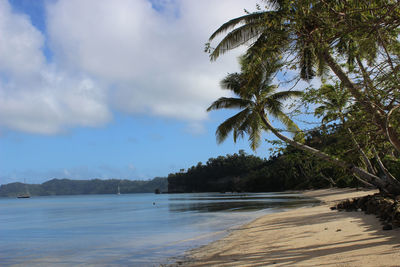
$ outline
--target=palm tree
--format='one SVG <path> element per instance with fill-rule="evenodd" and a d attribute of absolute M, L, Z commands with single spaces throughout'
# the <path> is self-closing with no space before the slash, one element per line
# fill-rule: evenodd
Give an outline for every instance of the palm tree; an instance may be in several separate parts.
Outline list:
<path fill-rule="evenodd" d="M 286 67 L 299 69 L 300 78 L 310 80 L 317 74 L 321 75 L 327 71 L 327 65 L 356 100 L 368 113 L 372 114 L 372 123 L 377 124 L 393 146 L 400 152 L 400 139 L 398 131 L 387 122 L 387 114 L 391 108 L 390 104 L 385 108 L 381 108 L 382 104 L 380 99 L 368 97 L 367 90 L 354 81 L 350 77 L 334 57 L 334 55 L 344 55 L 347 59 L 347 64 L 351 71 L 357 61 L 360 71 L 363 69 L 362 60 L 370 62 L 383 59 L 379 56 L 379 48 L 385 52 L 388 69 L 392 69 L 393 75 L 397 77 L 399 72 L 390 57 L 390 47 L 398 47 L 398 30 L 400 23 L 397 15 L 400 11 L 400 3 L 388 0 L 374 3 L 359 1 L 318 1 L 314 0 L 300 1 L 275 0 L 269 1 L 270 5 L 265 12 L 261 10 L 230 20 L 224 24 L 212 34 L 209 40 L 211 42 L 218 36 L 226 34 L 215 48 L 211 49 L 210 43 L 207 44 L 207 49 L 210 53 L 211 60 L 215 60 L 224 53 L 239 46 L 250 43 L 250 50 L 264 57 L 274 54 L 291 55 L 286 62 Z M 362 77 L 365 81 L 368 77 Z"/>
<path fill-rule="evenodd" d="M 369 173 L 376 175 L 377 173 L 372 164 L 366 153 L 357 140 L 353 132 L 345 119 L 346 113 L 349 118 L 353 118 L 348 109 L 354 108 L 354 106 L 351 106 L 349 99 L 350 96 L 347 91 L 341 90 L 340 86 L 337 82 L 335 85 L 326 84 L 322 85 L 319 90 L 319 94 L 316 98 L 322 98 L 321 105 L 317 107 L 314 111 L 314 115 L 318 117 L 322 117 L 322 123 L 328 123 L 332 121 L 340 120 L 342 127 L 346 129 L 349 135 L 349 136 L 359 152 L 366 167 Z"/>
<path fill-rule="evenodd" d="M 289 117 L 282 111 L 283 107 L 283 101 L 292 97 L 300 96 L 303 92 L 295 91 L 284 91 L 276 92 L 277 86 L 271 85 L 272 75 L 279 66 L 278 64 L 268 66 L 269 72 L 267 73 L 263 72 L 259 69 L 252 73 L 246 72 L 245 58 L 242 58 L 242 73 L 233 73 L 226 76 L 221 82 L 221 88 L 231 90 L 237 97 L 222 97 L 215 101 L 207 110 L 208 111 L 226 108 L 238 108 L 242 109 L 240 112 L 224 121 L 217 129 L 216 133 L 218 144 L 224 141 L 232 131 L 235 143 L 238 137 L 248 134 L 251 148 L 255 150 L 260 144 L 262 130 L 269 131 L 270 129 L 263 122 L 261 115 L 264 109 L 270 114 L 281 121 L 290 131 L 298 133 L 299 129 Z"/>
<path fill-rule="evenodd" d="M 254 149 L 260 144 L 262 130 L 269 131 L 281 140 L 292 146 L 312 154 L 322 159 L 330 162 L 351 172 L 369 183 L 374 185 L 383 192 L 400 194 L 400 183 L 396 180 L 383 180 L 361 168 L 328 155 L 323 152 L 299 142 L 291 138 L 284 135 L 272 125 L 269 119 L 269 114 L 280 120 L 290 131 L 297 130 L 297 127 L 289 117 L 282 111 L 283 105 L 282 101 L 303 94 L 298 91 L 286 91 L 276 92 L 277 86 L 271 85 L 273 75 L 279 67 L 277 63 L 265 65 L 261 64 L 257 71 L 253 72 L 249 72 L 247 68 L 246 62 L 242 57 L 242 73 L 237 73 L 229 74 L 221 83 L 222 88 L 232 91 L 236 97 L 222 97 L 212 103 L 207 111 L 231 108 L 240 109 L 240 112 L 224 121 L 217 129 L 216 134 L 218 143 L 223 142 L 232 131 L 235 143 L 238 137 L 248 134 L 251 148 Z"/>

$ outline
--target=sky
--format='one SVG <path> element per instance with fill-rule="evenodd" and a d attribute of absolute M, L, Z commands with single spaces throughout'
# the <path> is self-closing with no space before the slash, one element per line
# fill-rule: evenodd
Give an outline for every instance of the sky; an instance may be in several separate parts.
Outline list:
<path fill-rule="evenodd" d="M 269 144 L 264 142 L 255 153 L 250 150 L 246 139 L 235 144 L 231 138 L 218 146 L 215 137 L 215 131 L 218 125 L 232 113 L 225 111 L 207 113 L 206 109 L 213 101 L 222 96 L 228 96 L 228 92 L 219 89 L 219 81 L 228 74 L 239 70 L 237 58 L 245 48 L 227 53 L 215 62 L 211 62 L 203 47 L 211 33 L 228 20 L 245 14 L 243 10 L 255 11 L 257 1 L 247 0 L 37 0 L 0 0 L 0 184 L 15 182 L 40 183 L 53 178 L 88 179 L 99 178 L 103 179 L 112 178 L 142 180 L 163 177 L 201 162 L 205 163 L 210 157 L 236 153 L 241 149 L 262 157 L 269 157 Z"/>

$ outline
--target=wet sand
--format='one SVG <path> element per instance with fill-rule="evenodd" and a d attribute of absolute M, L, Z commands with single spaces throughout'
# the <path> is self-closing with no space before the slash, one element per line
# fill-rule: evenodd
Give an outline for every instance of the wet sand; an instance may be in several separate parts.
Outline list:
<path fill-rule="evenodd" d="M 306 191 L 302 194 L 310 197 L 314 197 L 322 201 L 321 205 L 314 207 L 307 207 L 263 216 L 233 232 L 226 237 L 203 247 L 190 251 L 185 260 L 176 262 L 176 266 L 333 266 L 337 267 L 370 266 L 400 266 L 400 228 L 389 231 L 383 231 L 380 221 L 373 215 L 367 215 L 362 212 L 345 212 L 331 211 L 328 207 L 341 200 L 375 193 L 377 191 L 358 191 L 354 189 L 326 189 L 324 190 Z"/>

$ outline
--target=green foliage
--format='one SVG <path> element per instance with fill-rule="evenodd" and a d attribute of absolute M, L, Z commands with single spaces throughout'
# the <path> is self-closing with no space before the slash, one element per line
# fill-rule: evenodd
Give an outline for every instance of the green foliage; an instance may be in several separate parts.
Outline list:
<path fill-rule="evenodd" d="M 199 163 L 195 166 L 190 167 L 186 172 L 181 172 L 168 175 L 168 191 L 172 193 L 181 192 L 209 192 L 232 191 L 239 191 L 237 187 L 239 179 L 243 174 L 255 169 L 259 168 L 264 164 L 264 160 L 251 155 L 246 155 L 242 150 L 238 153 L 240 154 L 228 155 L 226 157 L 220 156 L 216 158 L 210 158 L 205 164 Z"/>
<path fill-rule="evenodd" d="M 214 192 L 268 192 L 317 188 L 325 188 L 333 185 L 346 187 L 347 186 L 359 186 L 353 176 L 338 168 L 318 159 L 307 153 L 288 146 L 281 151 L 278 155 L 274 156 L 267 160 L 240 152 L 237 154 L 222 156 L 215 158 L 210 158 L 206 164 L 199 163 L 195 166 L 190 167 L 186 172 L 173 173 L 168 175 L 168 192 L 173 193 Z"/>
<path fill-rule="evenodd" d="M 247 45 L 246 58 L 259 61 L 273 61 L 277 58 L 281 59 L 281 70 L 295 70 L 299 78 L 306 80 L 310 80 L 317 75 L 334 83 L 341 82 L 340 87 L 347 100 L 351 94 L 351 99 L 371 115 L 363 118 L 365 123 L 372 125 L 376 124 L 385 133 L 390 128 L 391 143 L 400 152 L 400 121 L 392 117 L 387 125 L 386 117 L 393 109 L 400 105 L 399 99 L 400 69 L 400 23 L 398 19 L 400 12 L 400 3 L 392 0 L 344 1 L 326 1 L 308 0 L 306 1 L 265 1 L 271 4 L 263 9 L 229 21 L 221 26 L 210 38 L 208 46 L 211 59 L 214 60 L 227 51 L 242 45 Z M 224 36 L 215 48 L 211 48 L 211 43 L 219 34 Z M 260 67 L 256 64 L 248 64 L 256 73 Z M 327 77 L 329 67 L 333 76 Z M 399 118 L 400 112 L 395 112 L 394 117 Z"/>
<path fill-rule="evenodd" d="M 256 109 L 265 125 L 254 117 L 248 127 L 240 127 L 233 123 L 245 117 L 245 112 L 229 119 L 230 125 L 221 125 L 219 141 L 224 140 L 229 132 L 233 132 L 234 138 L 248 134 L 252 149 L 261 142 L 253 130 L 261 130 L 265 126 L 281 139 L 297 148 L 301 148 L 357 174 L 382 190 L 394 194 L 400 194 L 400 182 L 387 172 L 380 162 L 396 177 L 400 177 L 395 163 L 399 161 L 400 151 L 400 21 L 400 2 L 391 0 L 346 1 L 292 0 L 264 1 L 268 3 L 264 9 L 257 5 L 257 11 L 229 21 L 221 26 L 210 38 L 207 46 L 211 60 L 215 60 L 224 53 L 244 44 L 248 48 L 242 59 L 242 77 L 233 84 L 241 89 L 228 88 L 242 99 L 251 100 L 252 106 L 235 106 L 240 108 L 246 107 L 248 114 Z M 267 115 L 276 116 L 281 109 L 280 103 L 266 103 L 256 89 L 264 77 L 276 77 L 280 83 L 287 82 L 278 73 L 294 71 L 296 76 L 292 81 L 293 87 L 297 87 L 299 79 L 309 81 L 319 75 L 324 83 L 319 89 L 302 88 L 306 92 L 302 102 L 309 108 L 313 108 L 312 113 L 321 120 L 321 125 L 316 131 L 312 131 L 307 146 L 284 136 L 270 124 Z M 214 39 L 221 34 L 223 38 L 214 49 L 211 45 Z M 279 119 L 285 124 L 284 116 L 279 115 Z M 220 105 L 214 109 L 228 107 Z M 321 146 L 318 140 L 326 142 Z M 347 180 L 338 184 L 348 184 Z M 279 68 L 268 68 L 275 65 Z"/>

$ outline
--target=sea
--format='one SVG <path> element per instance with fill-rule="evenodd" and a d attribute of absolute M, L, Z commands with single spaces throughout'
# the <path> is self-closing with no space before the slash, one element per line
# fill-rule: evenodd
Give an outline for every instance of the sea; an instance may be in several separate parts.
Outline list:
<path fill-rule="evenodd" d="M 157 266 L 172 263 L 183 256 L 185 252 L 221 238 L 233 230 L 263 215 L 309 205 L 316 205 L 316 201 L 295 193 L 200 193 L 196 194 L 137 194 L 101 195 L 57 196 L 33 197 L 26 199 L 0 198 L 0 266 Z"/>

